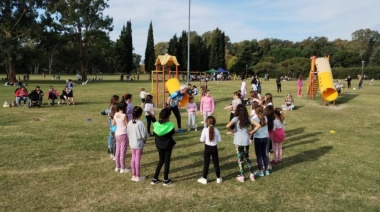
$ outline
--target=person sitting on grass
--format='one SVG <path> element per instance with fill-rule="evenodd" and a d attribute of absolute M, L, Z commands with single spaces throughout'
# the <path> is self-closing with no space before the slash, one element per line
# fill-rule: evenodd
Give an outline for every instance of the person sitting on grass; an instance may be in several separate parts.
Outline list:
<path fill-rule="evenodd" d="M 294 100 L 291 94 L 289 93 L 288 93 L 285 99 L 285 104 L 282 105 L 282 110 L 293 110 L 295 108 L 294 104 Z"/>

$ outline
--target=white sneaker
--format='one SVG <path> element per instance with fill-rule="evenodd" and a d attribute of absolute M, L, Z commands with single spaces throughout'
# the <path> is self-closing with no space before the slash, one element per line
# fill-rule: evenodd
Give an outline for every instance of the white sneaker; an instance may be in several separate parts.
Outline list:
<path fill-rule="evenodd" d="M 223 181 L 221 177 L 219 178 L 217 178 L 216 183 L 221 183 Z"/>
<path fill-rule="evenodd" d="M 187 131 L 189 132 L 190 131 L 190 127 Z"/>
<path fill-rule="evenodd" d="M 136 176 L 132 176 L 131 181 L 136 181 L 137 176 L 136 178 Z"/>
<path fill-rule="evenodd" d="M 194 131 L 197 131 L 197 128 L 195 128 Z"/>
<path fill-rule="evenodd" d="M 115 172 L 120 172 L 120 168 L 115 168 Z"/>
<path fill-rule="evenodd" d="M 141 176 L 139 177 L 135 177 L 135 181 L 137 182 L 145 180 L 146 177 L 145 176 Z"/>
<path fill-rule="evenodd" d="M 197 180 L 199 184 L 200 183 L 203 184 L 207 184 L 207 179 L 206 179 L 202 177 Z"/>
<path fill-rule="evenodd" d="M 120 173 L 128 173 L 130 170 L 126 168 L 124 169 L 120 169 Z"/>
<path fill-rule="evenodd" d="M 231 134 L 233 133 L 229 131 L 228 133 L 227 131 L 227 134 Z"/>
<path fill-rule="evenodd" d="M 204 121 L 199 122 L 202 123 L 204 123 Z"/>

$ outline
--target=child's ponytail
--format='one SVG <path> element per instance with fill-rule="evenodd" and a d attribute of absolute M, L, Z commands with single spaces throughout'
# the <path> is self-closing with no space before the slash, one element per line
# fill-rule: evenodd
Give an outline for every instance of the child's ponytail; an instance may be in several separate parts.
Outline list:
<path fill-rule="evenodd" d="M 215 138 L 215 131 L 214 127 L 216 123 L 216 121 L 214 117 L 212 116 L 208 116 L 206 120 L 206 122 L 208 126 L 209 134 L 209 139 L 211 143 Z"/>
<path fill-rule="evenodd" d="M 132 115 L 133 119 L 132 117 L 132 123 L 134 124 L 136 123 L 136 119 L 140 118 L 142 114 L 143 111 L 141 107 L 137 106 L 136 105 L 133 109 Z"/>

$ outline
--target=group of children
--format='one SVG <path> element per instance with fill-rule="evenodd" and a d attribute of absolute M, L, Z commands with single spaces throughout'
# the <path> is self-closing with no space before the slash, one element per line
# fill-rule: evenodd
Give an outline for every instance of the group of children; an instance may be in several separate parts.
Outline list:
<path fill-rule="evenodd" d="M 168 178 L 172 151 L 176 143 L 173 138 L 175 131 L 175 125 L 170 121 L 171 111 L 170 107 L 165 108 L 160 111 L 158 121 L 155 119 L 155 107 L 152 102 L 153 96 L 149 94 L 140 94 L 143 104 L 143 108 L 139 106 L 133 106 L 131 94 L 125 94 L 119 103 L 119 98 L 116 94 L 111 98 L 109 110 L 102 111 L 102 114 L 109 114 L 110 133 L 108 144 L 109 152 L 116 163 L 115 172 L 126 173 L 132 171 L 132 181 L 142 181 L 146 177 L 140 174 L 140 163 L 145 142 L 149 136 L 154 136 L 156 147 L 158 151 L 159 159 L 151 184 L 155 185 L 161 182 L 158 176 L 165 163 L 163 186 L 169 185 L 172 181 Z M 245 179 L 244 162 L 247 166 L 250 180 L 270 174 L 269 168 L 269 164 L 275 165 L 281 163 L 282 155 L 282 142 L 285 141 L 284 124 L 284 118 L 281 108 L 273 108 L 272 95 L 269 93 L 265 95 L 265 99 L 261 101 L 257 94 L 252 94 L 250 101 L 252 109 L 249 116 L 246 105 L 242 104 L 241 97 L 239 92 L 234 92 L 234 98 L 230 106 L 224 108 L 230 110 L 230 120 L 226 127 L 230 133 L 234 135 L 233 142 L 234 143 L 238 160 L 239 170 L 239 175 L 235 178 L 242 183 Z M 205 144 L 204 151 L 204 165 L 202 177 L 197 180 L 202 184 L 207 184 L 207 178 L 210 162 L 210 158 L 212 158 L 216 173 L 216 182 L 221 184 L 222 180 L 220 170 L 217 145 L 221 140 L 221 136 L 218 129 L 215 128 L 216 120 L 212 115 L 214 111 L 214 100 L 208 89 L 201 98 L 199 111 L 203 118 L 204 126 L 199 140 Z M 196 113 L 198 109 L 193 97 L 190 97 L 186 109 L 188 113 L 188 132 L 193 128 L 197 131 Z M 251 161 L 249 155 L 249 146 L 252 141 L 254 143 L 256 158 L 259 171 L 253 172 Z M 127 150 L 129 144 L 132 153 L 131 166 L 131 170 L 127 169 L 125 163 L 125 157 Z M 271 142 L 274 153 L 274 159 L 269 162 L 269 148 Z M 140 120 L 143 112 L 145 112 L 147 126 Z M 151 133 L 151 126 L 153 122 L 153 133 Z"/>

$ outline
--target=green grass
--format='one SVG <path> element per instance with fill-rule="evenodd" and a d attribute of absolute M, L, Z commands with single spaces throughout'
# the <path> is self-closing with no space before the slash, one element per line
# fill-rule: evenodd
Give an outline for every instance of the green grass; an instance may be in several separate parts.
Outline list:
<path fill-rule="evenodd" d="M 347 90 L 337 101 L 337 105 L 323 106 L 319 97 L 312 101 L 307 97 L 295 98 L 296 111 L 285 111 L 287 140 L 284 144 L 284 156 L 283 163 L 274 167 L 271 175 L 252 182 L 239 183 L 233 178 L 239 173 L 231 134 L 227 136 L 225 128 L 229 115 L 223 108 L 232 101 L 232 93 L 240 88 L 240 81 L 210 82 L 209 87 L 216 102 L 215 116 L 217 120 L 217 128 L 221 131 L 222 143 L 218 145 L 223 184 L 216 184 L 214 170 L 212 164 L 209 176 L 210 183 L 206 185 L 198 184 L 196 180 L 201 176 L 203 165 L 203 145 L 199 141 L 200 131 L 175 135 L 176 145 L 173 151 L 170 175 L 174 182 L 169 188 L 161 185 L 151 186 L 149 180 L 153 175 L 158 156 L 153 139 L 149 139 L 144 150 L 141 169 L 143 175 L 147 175 L 148 180 L 137 183 L 130 181 L 131 174 L 121 175 L 113 171 L 115 164 L 106 153 L 108 129 L 106 116 L 102 116 L 98 113 L 107 107 L 110 97 L 114 94 L 133 93 L 135 105 L 140 103 L 138 94 L 141 87 L 145 87 L 149 91 L 151 86 L 148 80 L 129 82 L 119 82 L 117 76 L 104 76 L 104 81 L 91 82 L 85 86 L 77 85 L 74 89 L 76 106 L 63 105 L 50 107 L 45 104 L 42 108 L 0 108 L 0 211 L 257 211 L 261 210 L 268 211 L 379 211 L 380 205 L 379 190 L 380 192 L 379 162 L 376 151 L 380 148 L 378 127 L 380 116 L 377 109 L 380 104 L 379 94 L 380 86 L 370 86 L 365 82 L 363 91 Z M 270 92 L 274 95 L 274 102 L 277 107 L 282 103 L 286 93 L 290 92 L 294 95 L 296 91 L 296 81 L 284 82 L 282 95 L 275 92 L 275 81 L 263 82 L 263 93 Z M 65 81 L 54 81 L 33 75 L 27 89 L 31 90 L 39 84 L 45 93 L 51 84 L 61 92 Z M 0 89 L 0 103 L 12 100 L 15 87 L 2 87 Z M 186 126 L 187 114 L 182 110 L 182 125 Z M 128 149 L 127 161 L 129 165 L 131 155 Z M 255 160 L 252 146 L 250 156 Z M 353 81 L 352 85 L 357 86 L 357 81 Z M 334 130 L 336 134 L 331 134 L 329 130 Z M 202 117 L 197 116 L 198 124 Z"/>

